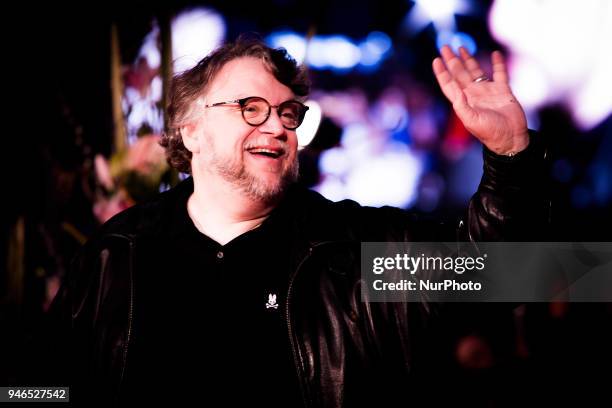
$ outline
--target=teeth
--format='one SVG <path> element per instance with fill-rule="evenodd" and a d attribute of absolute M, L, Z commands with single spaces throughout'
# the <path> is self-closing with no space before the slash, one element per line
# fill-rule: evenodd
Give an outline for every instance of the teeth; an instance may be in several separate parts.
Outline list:
<path fill-rule="evenodd" d="M 249 152 L 254 153 L 260 153 L 264 154 L 271 155 L 274 157 L 276 157 L 280 156 L 280 153 L 277 151 L 272 150 L 263 148 L 253 148 L 255 149 L 250 149 Z"/>

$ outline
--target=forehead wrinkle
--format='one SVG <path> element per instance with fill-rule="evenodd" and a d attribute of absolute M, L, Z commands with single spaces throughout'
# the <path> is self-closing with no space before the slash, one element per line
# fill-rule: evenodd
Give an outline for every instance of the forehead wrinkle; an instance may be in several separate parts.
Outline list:
<path fill-rule="evenodd" d="M 275 78 L 272 72 L 258 59 L 250 57 L 243 57 L 227 62 L 216 75 L 211 82 L 212 87 L 205 95 L 208 104 L 216 101 L 210 101 L 211 98 L 221 97 L 225 100 L 231 100 L 254 96 L 262 97 L 267 100 L 272 104 L 281 103 L 285 101 L 294 99 L 296 97 L 290 89 Z M 271 97 L 270 90 L 273 87 L 276 94 L 280 88 L 281 97 L 279 101 L 270 101 Z M 245 87 L 252 90 L 244 91 Z M 230 91 L 224 92 L 229 87 Z"/>

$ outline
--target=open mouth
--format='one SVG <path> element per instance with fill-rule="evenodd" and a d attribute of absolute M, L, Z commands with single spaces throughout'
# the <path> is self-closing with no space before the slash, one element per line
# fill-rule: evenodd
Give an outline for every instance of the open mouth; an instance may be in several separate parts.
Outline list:
<path fill-rule="evenodd" d="M 258 148 L 250 148 L 252 149 L 247 149 L 248 152 L 252 154 L 271 158 L 276 159 L 282 156 L 284 150 L 280 149 Z"/>

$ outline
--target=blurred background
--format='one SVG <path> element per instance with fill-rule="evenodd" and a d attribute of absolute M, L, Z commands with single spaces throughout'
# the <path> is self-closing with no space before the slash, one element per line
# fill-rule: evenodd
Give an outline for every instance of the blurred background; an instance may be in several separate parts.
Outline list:
<path fill-rule="evenodd" d="M 365 205 L 391 205 L 452 221 L 462 214 L 482 175 L 481 145 L 462 127 L 437 85 L 430 66 L 441 45 L 464 46 L 489 70 L 489 54 L 497 48 L 507 54 L 513 90 L 527 112 L 530 127 L 541 132 L 549 143 L 552 207 L 551 241 L 610 241 L 612 222 L 612 3 L 606 0 L 496 0 L 332 1 L 263 0 L 245 3 L 224 1 L 120 2 L 26 5 L 4 14 L 4 89 L 6 102 L 4 176 L 0 285 L 0 385 L 13 381 L 19 363 L 19 351 L 42 318 L 75 252 L 99 225 L 117 212 L 166 189 L 185 176 L 169 170 L 157 141 L 164 127 L 163 103 L 168 77 L 189 68 L 218 45 L 243 33 L 258 33 L 270 46 L 286 48 L 295 59 L 308 66 L 313 84 L 306 121 L 299 130 L 301 182 L 333 200 L 351 198 Z M 522 306 L 504 321 L 475 320 L 454 327 L 445 348 L 450 362 L 448 375 L 462 373 L 457 389 L 479 389 L 480 397 L 466 397 L 468 402 L 498 407 L 508 395 L 495 387 L 508 375 L 523 388 L 549 377 L 557 385 L 541 398 L 563 401 L 567 392 L 581 401 L 585 393 L 573 391 L 584 374 L 603 369 L 611 378 L 612 308 L 609 304 L 550 304 Z M 483 383 L 491 392 L 482 393 Z"/>

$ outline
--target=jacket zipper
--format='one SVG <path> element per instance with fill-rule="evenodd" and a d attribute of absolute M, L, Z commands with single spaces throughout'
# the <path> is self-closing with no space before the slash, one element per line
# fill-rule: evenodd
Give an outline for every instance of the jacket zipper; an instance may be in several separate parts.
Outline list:
<path fill-rule="evenodd" d="M 123 387 L 123 385 L 127 363 L 128 350 L 132 332 L 133 324 L 134 300 L 134 270 L 133 266 L 134 262 L 133 258 L 134 256 L 134 243 L 131 237 L 120 234 L 112 234 L 113 237 L 124 239 L 128 242 L 130 258 L 129 265 L 129 281 L 130 291 L 128 315 L 128 321 L 126 339 L 123 346 L 123 354 L 121 370 L 119 380 L 116 397 L 115 398 L 116 402 L 120 402 L 121 391 Z"/>
<path fill-rule="evenodd" d="M 291 347 L 301 392 L 304 405 L 307 408 L 311 405 L 307 396 L 304 377 L 303 373 L 304 369 L 304 365 L 303 360 L 300 355 L 298 347 L 294 339 L 294 335 L 290 317 L 290 300 L 293 284 L 304 263 L 310 258 L 315 248 L 316 248 L 332 242 L 319 242 L 310 246 L 306 255 L 302 258 L 293 274 L 290 277 L 286 301 L 285 308 L 286 321 L 288 330 L 289 339 Z"/>
<path fill-rule="evenodd" d="M 128 320 L 128 325 L 126 339 L 123 350 L 123 362 L 122 366 L 118 391 L 118 399 L 121 394 L 121 389 L 122 391 L 127 361 L 128 349 L 131 338 L 133 323 L 134 297 L 134 279 L 133 275 L 134 271 L 133 269 L 134 243 L 130 240 L 130 262 L 129 271 L 130 293 L 129 305 Z"/>

